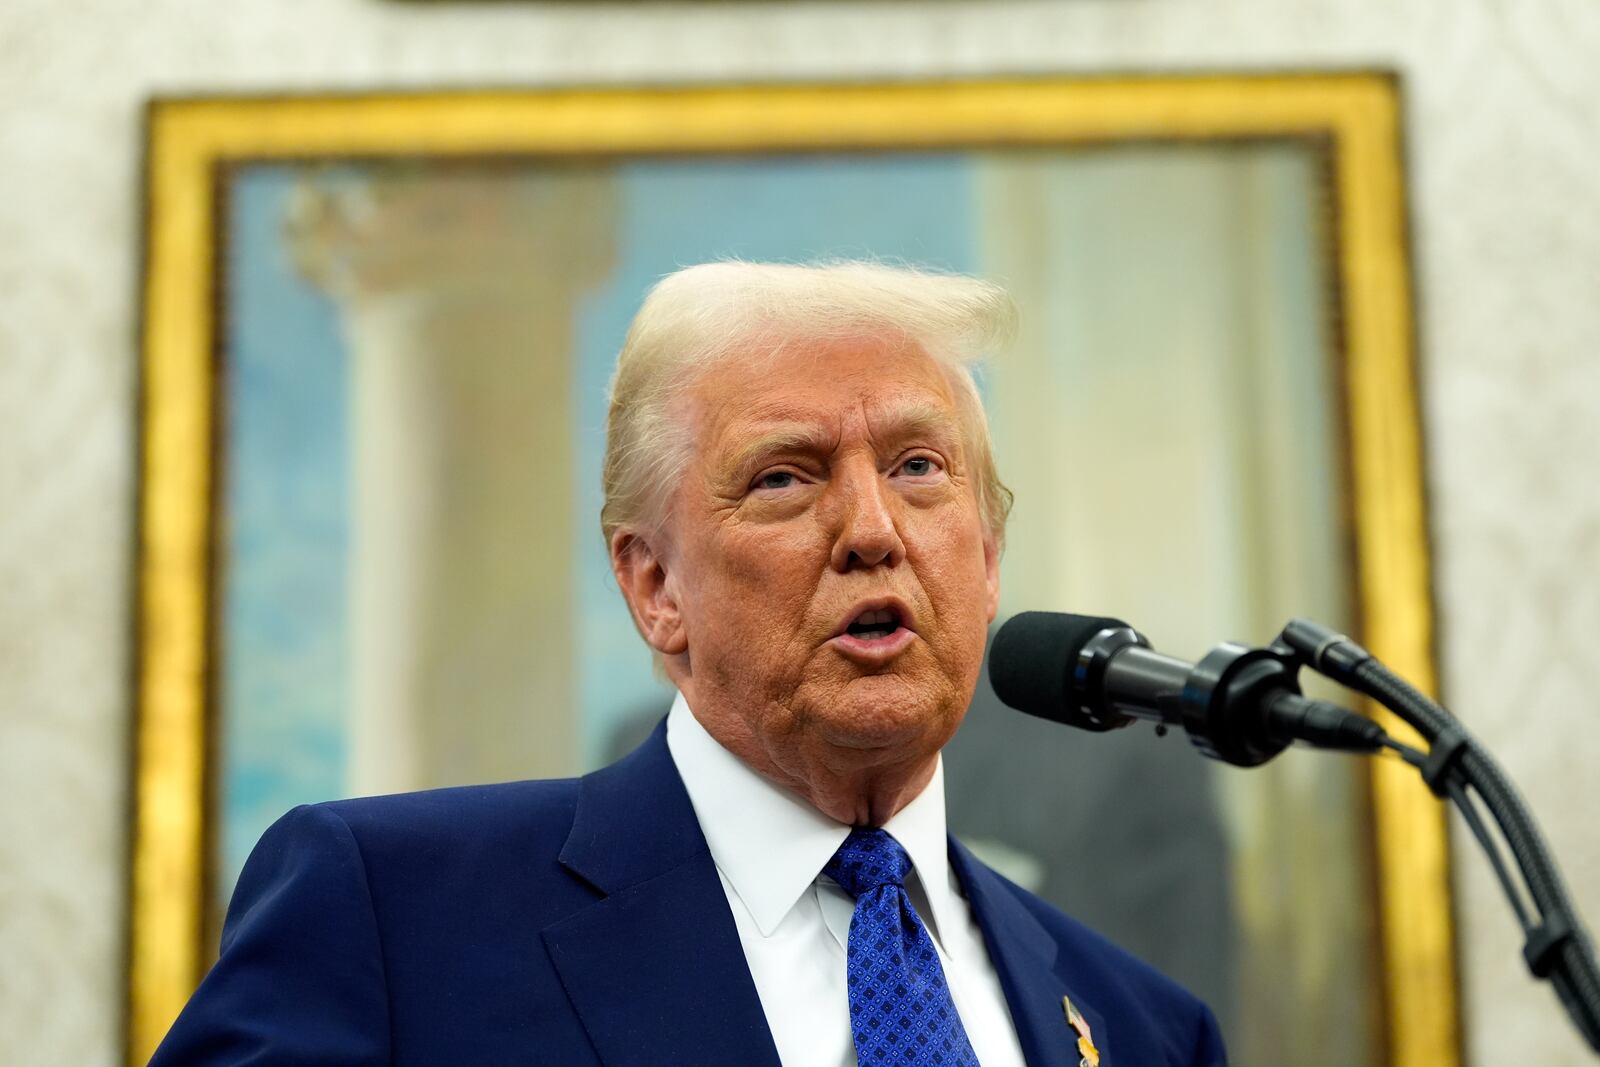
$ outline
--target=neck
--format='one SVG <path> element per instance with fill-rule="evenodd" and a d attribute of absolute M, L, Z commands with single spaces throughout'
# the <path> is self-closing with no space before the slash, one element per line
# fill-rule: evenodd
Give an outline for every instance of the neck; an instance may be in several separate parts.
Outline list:
<path fill-rule="evenodd" d="M 799 793 L 820 811 L 839 822 L 854 826 L 880 827 L 919 796 L 931 782 L 938 761 L 936 755 L 905 771 L 859 779 L 845 778 L 821 785 L 813 781 L 797 784 L 780 782 Z"/>
<path fill-rule="evenodd" d="M 748 720 L 721 707 L 715 699 L 699 697 L 686 686 L 683 693 L 691 713 L 713 739 L 761 776 L 799 796 L 828 817 L 846 825 L 880 827 L 928 788 L 938 764 L 938 748 L 928 751 L 922 738 L 904 748 L 878 743 L 868 749 L 837 744 L 818 738 L 781 734 L 775 741 L 754 731 Z"/>

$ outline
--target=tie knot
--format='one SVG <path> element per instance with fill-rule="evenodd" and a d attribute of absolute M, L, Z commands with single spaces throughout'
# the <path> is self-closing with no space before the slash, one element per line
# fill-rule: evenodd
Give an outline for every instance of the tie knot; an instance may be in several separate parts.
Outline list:
<path fill-rule="evenodd" d="M 903 846 L 883 829 L 854 828 L 824 868 L 824 872 L 856 899 L 884 885 L 903 886 L 904 878 L 911 868 L 911 860 Z"/>

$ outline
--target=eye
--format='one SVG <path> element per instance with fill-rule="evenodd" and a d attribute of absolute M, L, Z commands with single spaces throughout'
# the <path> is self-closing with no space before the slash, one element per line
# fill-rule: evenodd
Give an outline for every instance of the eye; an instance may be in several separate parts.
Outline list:
<path fill-rule="evenodd" d="M 789 488 L 796 483 L 796 477 L 792 472 L 779 470 L 764 473 L 757 478 L 752 485 L 753 489 L 779 490 Z"/>
<path fill-rule="evenodd" d="M 911 477 L 924 477 L 937 473 L 940 469 L 938 462 L 931 456 L 913 456 L 900 465 L 899 472 Z"/>

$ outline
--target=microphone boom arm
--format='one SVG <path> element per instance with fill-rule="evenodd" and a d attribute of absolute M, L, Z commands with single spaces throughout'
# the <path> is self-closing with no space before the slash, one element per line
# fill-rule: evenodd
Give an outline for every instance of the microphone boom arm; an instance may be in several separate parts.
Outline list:
<path fill-rule="evenodd" d="M 1313 622 L 1296 619 L 1286 626 L 1275 645 L 1288 650 L 1301 664 L 1380 703 L 1417 730 L 1430 746 L 1427 754 L 1387 740 L 1383 743 L 1418 769 L 1431 791 L 1455 804 L 1487 854 L 1525 935 L 1523 957 L 1533 976 L 1550 981 L 1573 1024 L 1593 1051 L 1600 1052 L 1600 971 L 1590 939 L 1580 923 L 1555 862 L 1530 812 L 1498 763 L 1449 711 L 1414 688 L 1351 639 Z M 1509 848 L 1536 914 L 1529 915 L 1497 848 L 1479 818 L 1469 788 L 1484 803 Z"/>
<path fill-rule="evenodd" d="M 1389 749 L 1419 769 L 1430 790 L 1455 804 L 1486 852 L 1525 934 L 1524 959 L 1535 977 L 1548 979 L 1589 1047 L 1600 1053 L 1600 968 L 1543 837 L 1505 773 L 1451 713 L 1413 688 L 1349 638 L 1313 622 L 1293 619 L 1271 645 L 1261 649 L 1223 643 L 1193 664 L 1154 651 L 1143 636 L 1120 619 L 1034 611 L 1014 615 L 997 633 L 989 655 L 990 681 L 1001 701 L 1025 713 L 1099 733 L 1142 720 L 1155 722 L 1158 734 L 1181 726 L 1196 749 L 1214 759 L 1249 768 L 1268 761 L 1296 740 L 1316 748 L 1371 753 Z M 1415 728 L 1430 746 L 1426 754 L 1394 740 L 1372 719 L 1337 705 L 1301 696 L 1297 672 L 1306 667 L 1377 701 Z M 1533 909 L 1529 911 L 1479 813 L 1474 795 L 1490 813 L 1509 849 Z"/>

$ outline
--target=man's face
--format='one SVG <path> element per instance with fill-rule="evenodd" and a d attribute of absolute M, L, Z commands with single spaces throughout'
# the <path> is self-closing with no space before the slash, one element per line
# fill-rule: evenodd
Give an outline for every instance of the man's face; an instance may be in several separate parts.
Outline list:
<path fill-rule="evenodd" d="M 724 744 L 792 779 L 856 774 L 929 760 L 955 732 L 971 698 L 998 595 L 998 549 L 980 517 L 973 467 L 961 435 L 954 393 L 942 369 L 921 348 L 900 341 L 866 340 L 795 346 L 770 359 L 722 364 L 699 378 L 688 399 L 694 455 L 672 506 L 666 589 L 678 608 L 689 663 L 681 682 L 692 706 Z"/>

